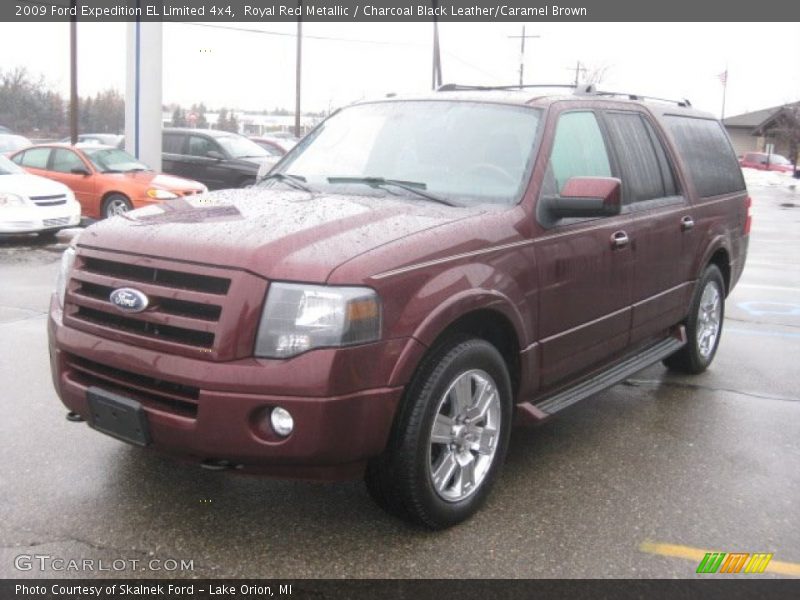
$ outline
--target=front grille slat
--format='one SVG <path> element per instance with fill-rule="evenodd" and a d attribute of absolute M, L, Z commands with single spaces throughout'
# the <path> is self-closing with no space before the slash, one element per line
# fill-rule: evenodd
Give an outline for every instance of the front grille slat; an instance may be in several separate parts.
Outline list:
<path fill-rule="evenodd" d="M 219 295 L 183 289 L 179 290 L 174 288 L 137 281 L 133 282 L 129 279 L 111 277 L 78 269 L 74 271 L 71 276 L 73 280 L 106 287 L 110 290 L 116 289 L 120 287 L 131 286 L 135 287 L 150 297 L 173 300 L 178 299 L 200 305 L 211 305 L 218 306 L 222 300 Z"/>
<path fill-rule="evenodd" d="M 134 315 L 115 314 L 94 308 L 83 306 L 79 304 L 73 316 L 77 318 L 100 326 L 122 331 L 149 338 L 207 349 L 213 346 L 215 335 L 211 332 L 195 330 L 158 323 L 140 318 L 142 313 Z M 72 296 L 73 303 L 76 297 Z"/>
<path fill-rule="evenodd" d="M 90 272 L 135 282 L 152 283 L 166 287 L 191 290 L 221 295 L 227 294 L 230 284 L 230 279 L 171 270 L 117 262 L 91 257 L 84 257 L 83 270 Z"/>
<path fill-rule="evenodd" d="M 199 331 L 213 334 L 216 328 L 215 321 L 207 319 L 200 319 L 160 310 L 161 306 L 157 299 L 151 299 L 151 307 L 140 313 L 121 313 L 108 299 L 108 293 L 100 298 L 91 292 L 87 293 L 86 287 L 82 286 L 73 292 L 68 292 L 70 301 L 76 305 L 108 313 L 114 316 L 120 315 L 132 319 L 194 331 Z"/>
<path fill-rule="evenodd" d="M 153 378 L 129 372 L 73 355 L 67 355 L 67 365 L 77 382 L 86 387 L 96 386 L 139 401 L 146 407 L 153 408 L 196 419 L 198 408 L 199 388 Z"/>

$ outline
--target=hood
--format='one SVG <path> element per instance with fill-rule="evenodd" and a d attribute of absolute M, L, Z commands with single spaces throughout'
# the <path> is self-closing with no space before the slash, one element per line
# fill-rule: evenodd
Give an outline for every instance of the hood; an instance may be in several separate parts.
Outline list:
<path fill-rule="evenodd" d="M 196 181 L 152 171 L 135 171 L 124 173 L 105 173 L 103 176 L 133 181 L 146 187 L 154 186 L 170 190 L 204 190 L 206 186 Z"/>
<path fill-rule="evenodd" d="M 25 197 L 64 194 L 68 194 L 69 190 L 66 186 L 58 182 L 42 177 L 26 173 L 20 174 L 0 175 L 0 192 L 14 193 Z"/>
<path fill-rule="evenodd" d="M 93 225 L 80 236 L 79 245 L 214 265 L 242 268 L 271 279 L 324 282 L 333 269 L 349 259 L 372 249 L 417 233 L 480 214 L 479 208 L 449 207 L 420 200 L 408 200 L 389 197 L 356 196 L 332 194 L 311 194 L 300 191 L 279 191 L 268 187 L 218 191 L 150 206 Z"/>

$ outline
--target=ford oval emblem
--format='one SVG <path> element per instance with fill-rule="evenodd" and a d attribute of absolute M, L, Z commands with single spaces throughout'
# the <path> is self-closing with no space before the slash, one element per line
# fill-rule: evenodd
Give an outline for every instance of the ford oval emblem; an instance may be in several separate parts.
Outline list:
<path fill-rule="evenodd" d="M 149 306 L 149 299 L 145 294 L 138 290 L 131 288 L 119 288 L 114 290 L 110 293 L 109 300 L 119 311 L 130 313 L 138 313 L 143 311 Z"/>

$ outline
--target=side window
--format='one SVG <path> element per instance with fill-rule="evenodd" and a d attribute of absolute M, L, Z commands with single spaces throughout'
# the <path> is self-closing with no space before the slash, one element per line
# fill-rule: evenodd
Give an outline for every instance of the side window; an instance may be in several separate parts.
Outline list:
<path fill-rule="evenodd" d="M 164 153 L 177 154 L 183 154 L 183 148 L 184 136 L 177 133 L 165 133 L 163 136 L 163 146 L 162 150 Z"/>
<path fill-rule="evenodd" d="M 640 114 L 633 112 L 609 112 L 607 116 L 610 136 L 619 157 L 628 202 L 636 202 L 676 195 L 676 185 L 663 147 L 649 123 Z"/>
<path fill-rule="evenodd" d="M 47 165 L 50 152 L 50 148 L 35 148 L 27 150 L 22 156 L 20 164 L 25 167 L 41 169 L 47 169 Z"/>
<path fill-rule="evenodd" d="M 55 149 L 53 152 L 53 156 L 50 170 L 63 173 L 70 173 L 73 168 L 86 168 L 84 164 L 78 156 L 73 151 L 65 149 Z"/>
<path fill-rule="evenodd" d="M 220 151 L 218 145 L 212 140 L 205 137 L 190 135 L 189 142 L 188 155 L 205 157 L 209 151 L 213 150 Z"/>
<path fill-rule="evenodd" d="M 711 119 L 688 117 L 677 115 L 666 115 L 665 121 L 680 154 L 688 169 L 689 174 L 700 197 L 708 197 L 745 190 L 743 175 L 727 135 L 718 121 Z"/>
<path fill-rule="evenodd" d="M 606 146 L 596 116 L 591 112 L 567 112 L 559 117 L 549 163 L 548 170 L 554 180 L 556 193 L 560 192 L 567 180 L 576 176 L 596 176 L 611 177 L 611 169 Z"/>

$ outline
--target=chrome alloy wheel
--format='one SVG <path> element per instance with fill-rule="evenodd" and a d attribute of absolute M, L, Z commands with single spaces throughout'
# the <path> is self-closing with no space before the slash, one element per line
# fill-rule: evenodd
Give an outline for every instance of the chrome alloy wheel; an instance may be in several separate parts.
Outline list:
<path fill-rule="evenodd" d="M 438 496 L 447 502 L 458 502 L 472 495 L 482 484 L 493 462 L 497 448 L 501 426 L 501 404 L 497 386 L 493 378 L 486 371 L 476 369 L 461 373 L 450 385 L 439 401 L 430 436 L 428 463 L 431 480 Z"/>
<path fill-rule="evenodd" d="M 109 201 L 106 210 L 107 216 L 110 217 L 121 215 L 128 212 L 129 208 L 128 204 L 124 199 L 118 198 L 114 198 Z"/>
<path fill-rule="evenodd" d="M 703 291 L 698 309 L 696 329 L 696 340 L 699 353 L 704 359 L 708 359 L 711 355 L 720 332 L 722 311 L 721 292 L 716 282 L 710 280 Z"/>

